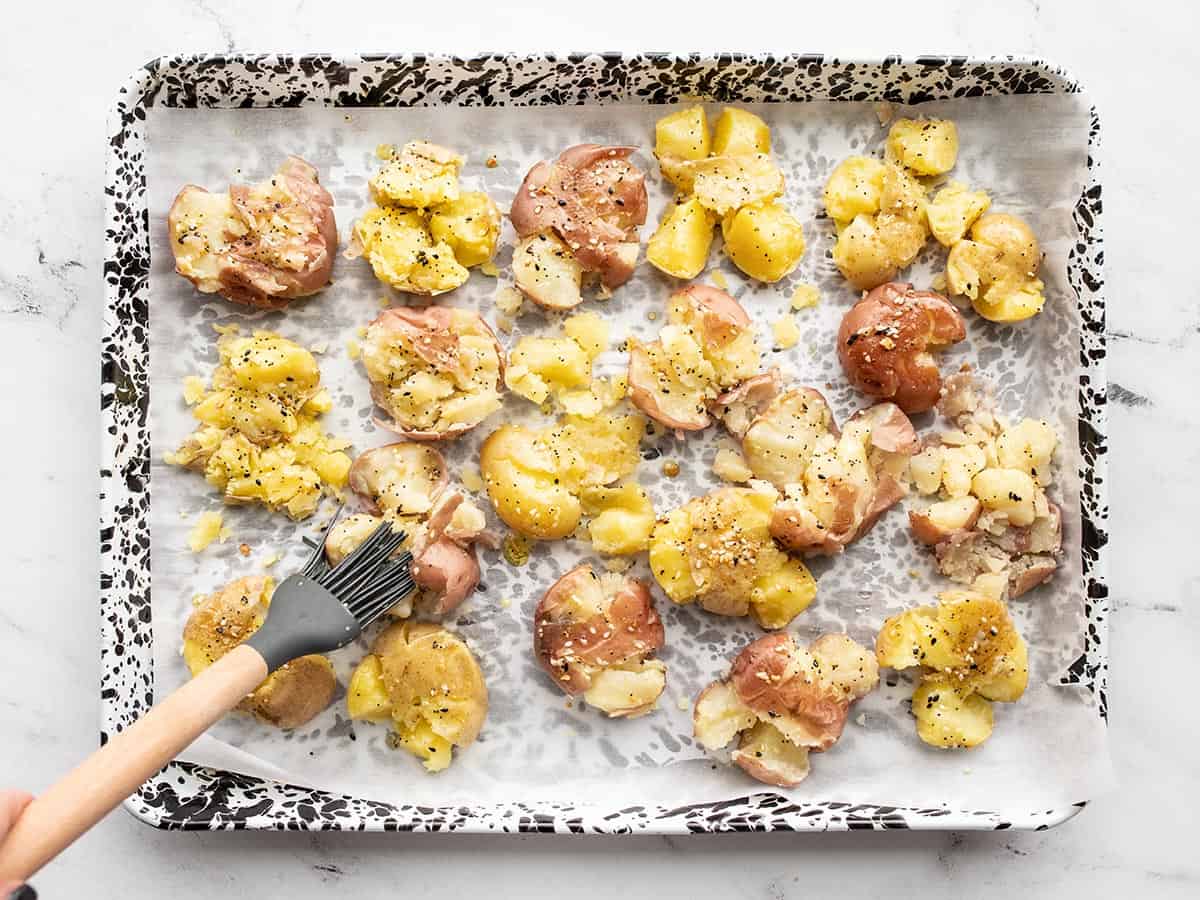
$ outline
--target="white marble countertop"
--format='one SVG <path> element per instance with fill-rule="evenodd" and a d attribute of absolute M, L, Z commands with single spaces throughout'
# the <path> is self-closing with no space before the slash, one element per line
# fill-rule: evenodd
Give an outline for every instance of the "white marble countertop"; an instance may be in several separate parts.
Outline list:
<path fill-rule="evenodd" d="M 43 0 L 9 6 L 0 43 L 0 94 L 8 111 L 5 163 L 0 169 L 0 354 L 0 384 L 10 424 L 0 452 L 11 511 L 3 530 L 4 601 L 0 605 L 0 781 L 38 791 L 94 745 L 97 728 L 96 503 L 98 458 L 97 357 L 101 296 L 103 150 L 105 113 L 124 75 L 151 57 L 175 51 L 310 50 L 772 49 L 872 56 L 898 52 L 1012 53 L 1046 58 L 1073 70 L 1102 112 L 1110 351 L 1112 667 L 1111 740 L 1121 786 L 1064 826 L 1044 833 L 952 834 L 871 833 L 618 839 L 158 833 L 122 813 L 111 817 L 35 880 L 42 897 L 206 897 L 233 891 L 249 896 L 343 896 L 471 894 L 586 897 L 647 890 L 662 898 L 731 895 L 776 898 L 839 894 L 954 896 L 1143 894 L 1156 897 L 1197 896 L 1200 861 L 1192 847 L 1200 794 L 1194 749 L 1200 741 L 1200 714 L 1180 685 L 1191 677 L 1200 613 L 1191 511 L 1200 493 L 1200 421 L 1190 386 L 1200 374 L 1200 317 L 1187 274 L 1195 259 L 1193 229 L 1177 230 L 1200 198 L 1191 172 L 1200 126 L 1192 113 L 1198 9 L 1187 2 L 949 2 L 923 7 L 906 23 L 903 4 L 737 4 L 738 14 L 686 13 L 678 5 L 615 2 L 536 9 L 534 4 L 458 3 L 452 8 L 281 0 L 172 0 L 91 4 Z"/>

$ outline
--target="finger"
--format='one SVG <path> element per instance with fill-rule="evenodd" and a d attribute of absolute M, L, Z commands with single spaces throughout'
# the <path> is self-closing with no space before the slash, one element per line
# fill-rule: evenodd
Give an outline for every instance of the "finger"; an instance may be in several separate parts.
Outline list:
<path fill-rule="evenodd" d="M 19 816 L 32 800 L 32 795 L 23 791 L 7 790 L 0 792 L 0 839 L 5 835 Z M 5 897 L 4 893 L 0 893 L 0 897 Z"/>

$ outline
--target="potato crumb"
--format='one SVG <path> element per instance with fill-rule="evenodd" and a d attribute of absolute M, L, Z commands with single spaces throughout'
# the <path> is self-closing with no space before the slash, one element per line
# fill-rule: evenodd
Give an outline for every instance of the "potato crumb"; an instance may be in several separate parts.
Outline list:
<path fill-rule="evenodd" d="M 263 560 L 261 568 L 268 569 L 275 565 L 279 560 L 280 556 L 276 553 Z"/>
<path fill-rule="evenodd" d="M 239 325 L 235 324 L 224 325 L 214 324 L 212 326 L 213 331 L 219 335 L 234 334 L 238 334 L 240 331 Z"/>
<path fill-rule="evenodd" d="M 473 493 L 477 493 L 483 490 L 484 484 L 479 470 L 473 467 L 463 470 L 460 474 L 460 482 L 467 490 Z"/>
<path fill-rule="evenodd" d="M 478 266 L 478 271 L 482 274 L 489 277 L 498 277 L 499 273 L 499 269 L 492 260 L 488 260 Z"/>
<path fill-rule="evenodd" d="M 357 330 L 357 334 L 358 338 L 363 339 L 367 338 L 368 330 L 366 326 L 360 326 Z"/>
<path fill-rule="evenodd" d="M 780 349 L 789 349 L 797 345 L 801 336 L 800 330 L 792 317 L 788 315 L 773 323 L 772 330 L 776 346 Z"/>
<path fill-rule="evenodd" d="M 712 466 L 713 472 L 724 481 L 738 484 L 747 482 L 753 477 L 753 473 L 750 469 L 741 453 L 735 449 L 726 447 L 718 450 Z"/>
<path fill-rule="evenodd" d="M 691 706 L 691 701 L 686 697 L 682 696 L 677 699 L 677 706 L 680 711 L 687 711 Z"/>
<path fill-rule="evenodd" d="M 790 304 L 792 310 L 797 311 L 818 305 L 820 298 L 820 293 L 818 288 L 813 284 L 802 283 L 795 288 L 791 297 Z"/>
<path fill-rule="evenodd" d="M 715 286 L 723 290 L 728 290 L 728 282 L 724 273 L 720 270 L 716 270 L 711 273 L 711 280 Z"/>
<path fill-rule="evenodd" d="M 512 601 L 509 597 L 503 597 L 500 602 L 500 607 L 503 609 L 507 609 L 511 607 Z"/>
<path fill-rule="evenodd" d="M 326 339 L 321 341 L 317 342 L 310 346 L 310 352 L 317 354 L 323 354 L 327 352 L 329 343 Z"/>
<path fill-rule="evenodd" d="M 347 355 L 351 360 L 356 360 L 360 357 L 361 348 L 359 342 L 356 340 L 352 339 L 347 341 L 346 345 Z"/>
<path fill-rule="evenodd" d="M 495 305 L 500 312 L 510 316 L 518 315 L 523 305 L 524 297 L 520 291 L 511 285 L 506 285 L 497 289 L 494 298 Z"/>
<path fill-rule="evenodd" d="M 193 553 L 200 553 L 216 540 L 224 538 L 223 516 L 219 511 L 211 511 L 201 513 L 189 535 L 188 542 L 189 549 Z"/>
<path fill-rule="evenodd" d="M 617 557 L 611 557 L 604 560 L 605 569 L 609 572 L 616 573 L 622 573 L 628 570 L 632 565 L 632 560 L 626 556 L 619 556 Z"/>
<path fill-rule="evenodd" d="M 395 155 L 395 147 L 391 144 L 382 143 L 377 145 L 375 152 L 377 158 L 384 161 L 389 160 Z"/>
<path fill-rule="evenodd" d="M 204 380 L 198 376 L 190 375 L 183 378 L 183 396 L 186 403 L 190 406 L 194 405 L 202 399 L 206 391 L 206 385 Z"/>
<path fill-rule="evenodd" d="M 511 533 L 505 537 L 502 546 L 502 554 L 507 563 L 515 567 L 523 566 L 528 562 L 530 554 L 530 541 L 522 535 L 515 533 Z"/>

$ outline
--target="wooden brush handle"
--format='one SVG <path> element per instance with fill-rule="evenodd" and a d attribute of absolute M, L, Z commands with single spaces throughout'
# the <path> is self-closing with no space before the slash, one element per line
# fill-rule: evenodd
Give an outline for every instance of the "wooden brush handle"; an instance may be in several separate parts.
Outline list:
<path fill-rule="evenodd" d="M 0 844 L 0 884 L 9 881 L 23 883 L 122 802 L 266 678 L 268 665 L 257 651 L 243 643 L 152 708 L 145 716 L 115 736 L 63 778 L 31 802 Z"/>

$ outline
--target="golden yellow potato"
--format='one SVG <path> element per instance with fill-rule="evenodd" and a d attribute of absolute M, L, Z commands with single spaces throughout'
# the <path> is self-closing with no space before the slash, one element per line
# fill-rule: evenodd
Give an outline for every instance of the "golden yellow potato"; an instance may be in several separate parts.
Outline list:
<path fill-rule="evenodd" d="M 873 215 L 879 212 L 885 169 L 884 163 L 872 158 L 861 156 L 851 156 L 841 162 L 831 174 L 824 189 L 824 202 L 827 214 L 840 225 L 848 224 L 860 215 Z"/>
<path fill-rule="evenodd" d="M 986 508 L 1004 513 L 1010 524 L 1017 526 L 1031 525 L 1036 517 L 1036 500 L 1038 488 L 1030 475 L 1019 469 L 987 468 L 973 478 L 971 491 Z"/>
<path fill-rule="evenodd" d="M 895 164 L 884 163 L 879 196 L 879 210 L 878 214 L 860 213 L 841 229 L 833 250 L 833 258 L 840 271 L 857 289 L 868 290 L 895 279 L 899 271 L 912 263 L 923 248 L 928 235 L 925 189 L 917 180 Z"/>
<path fill-rule="evenodd" d="M 986 192 L 982 190 L 972 191 L 960 182 L 953 181 L 937 192 L 927 206 L 927 217 L 931 233 L 936 240 L 944 246 L 951 247 L 963 238 L 970 227 L 990 206 L 991 201 Z"/>
<path fill-rule="evenodd" d="M 383 632 L 353 674 L 346 699 L 351 719 L 382 720 L 390 718 L 398 744 L 422 760 L 427 771 L 440 772 L 451 764 L 453 748 L 464 749 L 475 741 L 487 715 L 488 697 L 482 671 L 467 645 L 457 636 L 438 625 L 397 621 Z"/>
<path fill-rule="evenodd" d="M 511 352 L 505 374 L 505 381 L 509 389 L 537 404 L 541 404 L 553 395 L 562 402 L 573 390 L 590 387 L 592 372 L 592 361 L 608 347 L 608 326 L 596 313 L 580 313 L 563 322 L 564 337 L 525 336 L 520 339 Z"/>
<path fill-rule="evenodd" d="M 715 214 L 700 203 L 698 199 L 693 196 L 677 201 L 669 210 L 647 244 L 647 260 L 662 272 L 677 278 L 688 279 L 696 277 L 705 267 L 713 238 L 713 233 L 717 218 Z"/>
<path fill-rule="evenodd" d="M 997 460 L 1001 466 L 1026 472 L 1042 487 L 1051 482 L 1051 462 L 1058 443 L 1057 435 L 1047 422 L 1026 418 L 1000 432 L 995 445 Z"/>
<path fill-rule="evenodd" d="M 254 634 L 266 619 L 274 590 L 273 580 L 260 575 L 240 578 L 201 600 L 187 620 L 183 634 L 183 657 L 193 677 Z M 297 728 L 309 722 L 331 702 L 336 688 L 336 680 L 331 662 L 323 655 L 309 655 L 291 661 L 272 672 L 237 708 L 281 729 Z"/>
<path fill-rule="evenodd" d="M 512 266 L 515 283 L 522 293 L 537 304 L 546 308 L 559 310 L 572 308 L 582 303 L 583 268 L 567 245 L 553 231 L 545 231 L 520 239 L 514 248 Z"/>
<path fill-rule="evenodd" d="M 977 220 L 970 229 L 970 238 L 954 245 L 947 259 L 946 276 L 948 286 L 953 293 L 970 298 L 973 308 L 987 320 L 1004 323 L 1021 321 L 1037 314 L 1045 303 L 1043 282 L 1037 277 L 1041 262 L 1041 251 L 1030 227 L 1019 217 L 1007 214 L 988 214 Z"/>
<path fill-rule="evenodd" d="M 348 445 L 325 434 L 316 418 L 332 406 L 328 393 L 321 389 L 317 363 L 309 351 L 274 333 L 261 330 L 246 338 L 233 328 L 222 333 L 217 345 L 220 359 L 208 389 L 201 388 L 192 410 L 200 425 L 175 451 L 164 455 L 165 462 L 202 472 L 228 503 L 260 503 L 275 511 L 285 511 L 294 519 L 303 519 L 314 511 L 322 494 L 322 486 L 339 487 L 345 485 L 351 459 L 341 450 Z"/>
<path fill-rule="evenodd" d="M 590 518 L 588 526 L 589 539 L 597 552 L 608 555 L 631 555 L 648 549 L 650 537 L 655 525 L 655 511 L 649 495 L 638 484 L 629 483 L 614 487 L 585 487 L 581 493 L 583 510 Z"/>
<path fill-rule="evenodd" d="M 917 722 L 918 736 L 926 743 L 943 749 L 970 748 L 983 743 L 993 732 L 994 715 L 991 702 L 979 694 L 964 689 L 939 677 L 923 680 L 913 693 L 912 710 Z"/>
<path fill-rule="evenodd" d="M 895 121 L 890 129 L 887 141 L 887 155 L 918 175 L 927 176 L 943 174 L 954 167 L 958 150 L 958 138 L 955 123 L 950 120 L 916 120 L 903 118 Z"/>
<path fill-rule="evenodd" d="M 370 179 L 369 184 L 373 195 L 379 203 L 412 208 L 427 208 L 458 199 L 460 195 L 458 174 L 464 162 L 463 158 L 446 148 L 424 141 L 407 142 L 400 150 L 388 147 L 381 148 L 385 163 L 379 172 Z"/>
<path fill-rule="evenodd" d="M 435 243 L 449 245 L 459 265 L 469 268 L 481 265 L 494 257 L 499 236 L 501 219 L 499 210 L 495 203 L 482 191 L 461 192 L 457 199 L 448 201 L 432 208 L 429 219 L 429 231 Z"/>
<path fill-rule="evenodd" d="M 732 107 L 724 107 L 721 112 L 714 127 L 711 152 L 713 156 L 732 156 L 762 154 L 769 154 L 771 150 L 770 130 L 765 121 L 755 114 L 745 110 Z"/>
<path fill-rule="evenodd" d="M 751 277 L 769 283 L 778 281 L 796 268 L 805 250 L 805 242 L 800 222 L 777 202 L 771 201 L 742 207 L 725 217 L 722 223 L 725 253 L 742 271 Z"/>
<path fill-rule="evenodd" d="M 395 207 L 372 207 L 354 225 L 349 255 L 366 257 L 377 278 L 399 290 L 416 294 L 433 296 L 453 290 L 467 281 L 469 272 L 457 259 L 451 245 L 432 239 L 425 216 L 422 212 Z"/>
<path fill-rule="evenodd" d="M 642 417 L 605 414 L 590 418 L 566 415 L 553 427 L 537 430 L 506 424 L 487 438 L 480 451 L 480 468 L 487 493 L 499 517 L 514 530 L 536 539 L 553 540 L 572 534 L 584 513 L 580 495 L 584 488 L 605 486 L 634 471 L 640 458 L 638 448 L 646 423 Z"/>
<path fill-rule="evenodd" d="M 650 539 L 649 560 L 653 575 L 671 600 L 680 604 L 697 603 L 710 612 L 732 616 L 752 615 L 765 628 L 781 628 L 808 606 L 816 594 L 816 582 L 803 564 L 777 548 L 768 531 L 776 496 L 774 492 L 729 487 L 693 500 L 659 520 Z"/>
<path fill-rule="evenodd" d="M 669 114 L 658 120 L 655 126 L 655 156 L 659 160 L 664 176 L 682 190 L 691 190 L 691 177 L 683 163 L 708 157 L 711 149 L 711 138 L 703 106 L 695 105 Z"/>
<path fill-rule="evenodd" d="M 687 164 L 693 178 L 692 192 L 703 206 L 722 216 L 743 206 L 770 200 L 781 195 L 784 190 L 784 177 L 778 166 L 765 153 L 739 156 L 715 156 Z"/>

